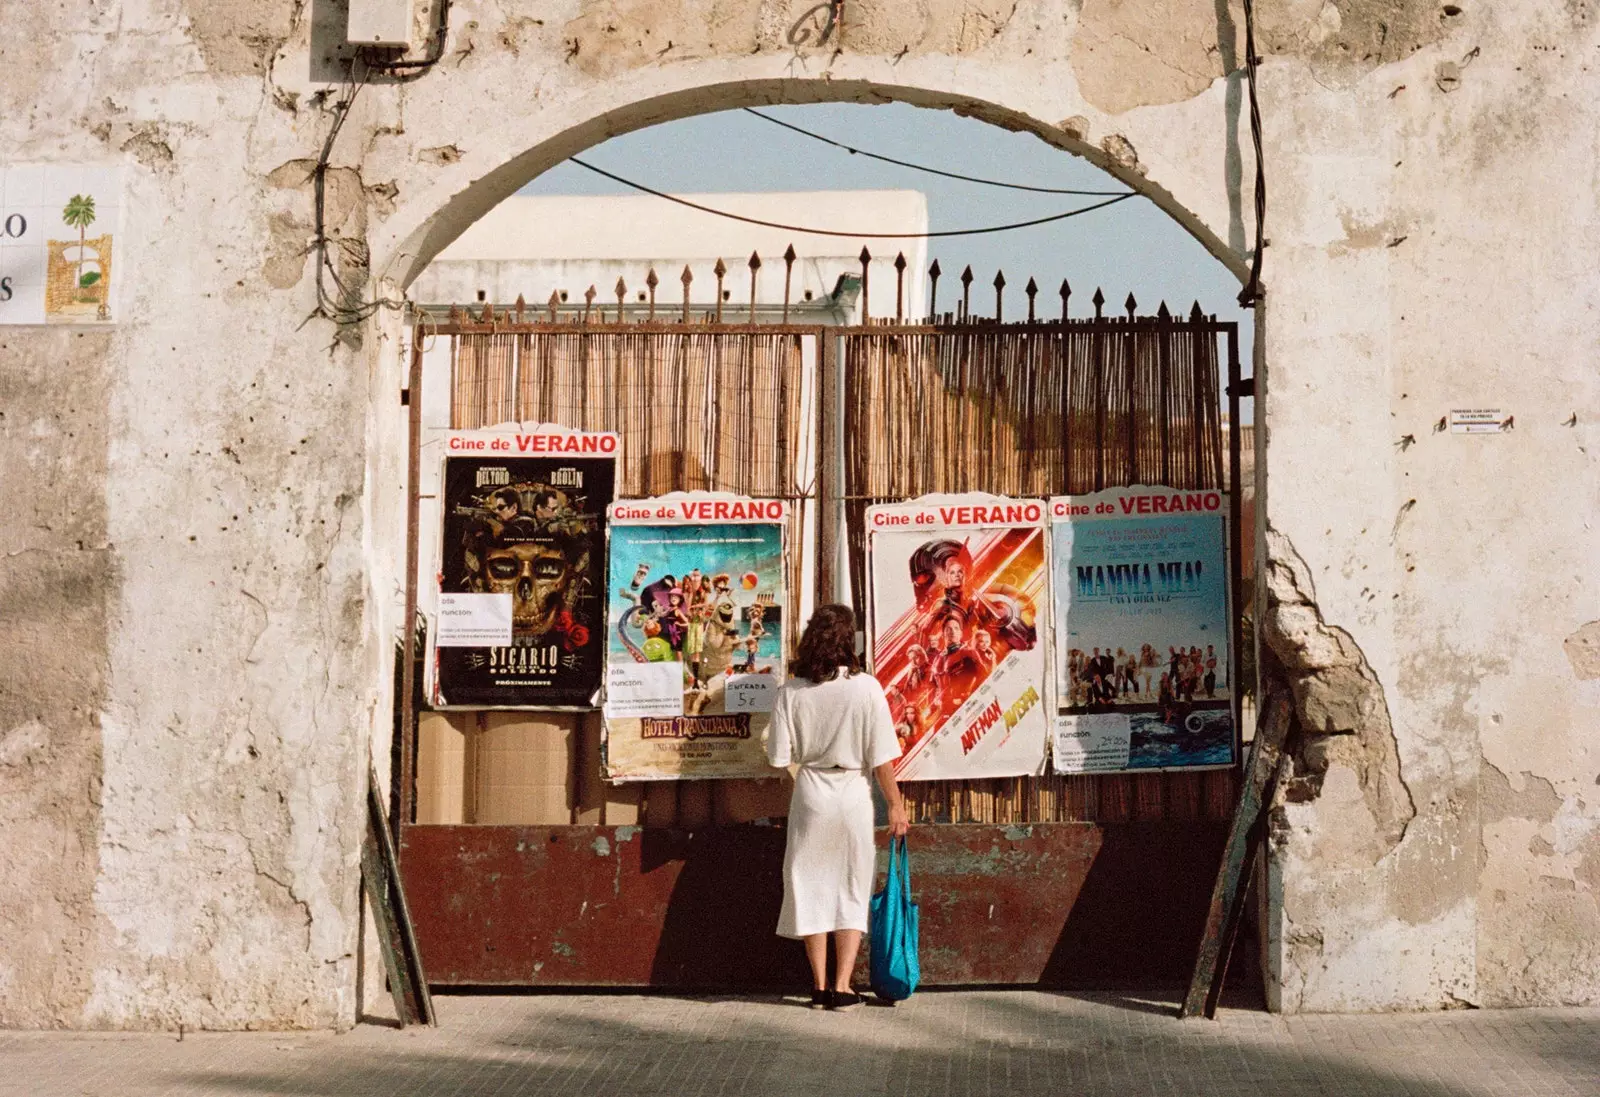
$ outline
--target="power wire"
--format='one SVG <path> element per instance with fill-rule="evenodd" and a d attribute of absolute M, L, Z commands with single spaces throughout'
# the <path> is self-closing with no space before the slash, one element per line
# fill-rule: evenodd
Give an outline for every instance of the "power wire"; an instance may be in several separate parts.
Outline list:
<path fill-rule="evenodd" d="M 379 298 L 353 305 L 348 303 L 358 296 L 343 280 L 329 256 L 329 240 L 326 229 L 326 179 L 335 142 L 361 91 L 368 82 L 370 71 L 363 60 L 360 78 L 352 76 L 345 86 L 345 95 L 334 104 L 332 124 L 322 146 L 313 174 L 314 200 L 314 234 L 313 245 L 316 255 L 316 306 L 315 314 L 344 325 L 362 323 L 385 308 L 399 310 L 405 308 L 405 302 Z M 326 281 L 329 277 L 339 292 L 337 299 L 328 292 Z"/>
<path fill-rule="evenodd" d="M 1102 202 L 1052 215 L 1019 222 L 979 228 L 935 231 L 916 233 L 881 233 L 835 230 L 792 225 L 745 216 L 707 206 L 657 190 L 607 171 L 575 157 L 570 157 L 569 162 L 627 187 L 698 211 L 749 224 L 804 234 L 864 239 L 931 239 L 989 234 L 1031 227 L 1060 221 L 1101 209 L 1138 196 L 1138 191 L 1121 192 Z"/>
<path fill-rule="evenodd" d="M 1044 187 L 1019 184 L 956 173 L 890 157 L 854 147 L 763 113 L 752 108 L 743 108 L 746 112 L 773 124 L 845 151 L 853 155 L 858 155 L 897 166 L 955 180 L 1003 188 L 1036 193 L 1088 196 L 1124 195 L 1124 191 L 1088 190 Z"/>
<path fill-rule="evenodd" d="M 1252 309 L 1262 293 L 1260 282 L 1263 253 L 1265 245 L 1264 224 L 1266 209 L 1266 186 L 1264 172 L 1260 109 L 1257 96 L 1257 58 L 1254 35 L 1253 0 L 1243 0 L 1246 36 L 1246 67 L 1251 128 L 1255 160 L 1254 206 L 1255 220 L 1255 246 L 1251 263 L 1250 277 L 1238 296 L 1239 306 Z"/>

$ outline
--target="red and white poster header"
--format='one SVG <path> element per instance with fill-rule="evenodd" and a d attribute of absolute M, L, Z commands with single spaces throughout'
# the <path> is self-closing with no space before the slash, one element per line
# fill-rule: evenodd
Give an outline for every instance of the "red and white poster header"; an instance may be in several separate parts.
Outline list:
<path fill-rule="evenodd" d="M 1049 511 L 1052 522 L 1160 517 L 1170 515 L 1215 514 L 1219 516 L 1227 514 L 1228 494 L 1217 489 L 1181 489 L 1158 485 L 1134 485 L 1082 495 L 1052 497 L 1049 502 Z"/>
<path fill-rule="evenodd" d="M 914 531 L 1008 527 L 1037 527 L 1043 524 L 1046 514 L 1046 504 L 1036 499 L 1018 499 L 976 493 L 959 495 L 930 495 L 906 502 L 870 506 L 866 513 L 866 527 L 869 532 L 901 530 Z"/>
<path fill-rule="evenodd" d="M 694 492 L 690 493 L 675 493 L 660 497 L 617 501 L 609 506 L 608 517 L 611 524 L 630 525 L 659 525 L 682 524 L 688 525 L 769 523 L 783 521 L 789 514 L 787 502 L 780 499 L 758 499 L 725 493 Z"/>
<path fill-rule="evenodd" d="M 584 432 L 553 424 L 542 424 L 523 426 L 515 424 L 486 430 L 457 430 L 444 433 L 444 448 L 447 455 L 528 456 L 560 456 L 614 458 L 619 457 L 621 446 L 620 436 L 614 432 Z"/>

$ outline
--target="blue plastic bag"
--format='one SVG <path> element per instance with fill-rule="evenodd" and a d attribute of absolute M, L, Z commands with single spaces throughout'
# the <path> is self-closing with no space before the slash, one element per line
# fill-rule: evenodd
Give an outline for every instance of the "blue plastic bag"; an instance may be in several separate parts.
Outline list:
<path fill-rule="evenodd" d="M 869 911 L 869 966 L 871 987 L 880 998 L 893 1002 L 907 999 L 916 989 L 921 978 L 918 952 L 919 914 L 917 904 L 911 900 L 909 858 L 904 837 L 891 839 L 887 879 L 884 888 L 871 897 Z"/>

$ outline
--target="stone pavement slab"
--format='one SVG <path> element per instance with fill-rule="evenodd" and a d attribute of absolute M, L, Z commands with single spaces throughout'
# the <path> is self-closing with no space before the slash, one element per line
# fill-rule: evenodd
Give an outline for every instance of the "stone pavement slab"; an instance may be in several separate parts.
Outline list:
<path fill-rule="evenodd" d="M 895 1008 L 868 1007 L 851 1014 L 813 1012 L 796 999 L 615 994 L 437 997 L 440 1028 L 398 1030 L 373 1023 L 342 1033 L 122 1033 L 108 1034 L 0 1032 L 0 1095 L 7 1097 L 243 1097 L 247 1095 L 471 1095 L 477 1097 L 536 1095 L 765 1095 L 983 1097 L 990 1095 L 1355 1095 L 1433 1097 L 1600 1095 L 1600 1010 L 1461 1011 L 1441 1014 L 1281 1017 L 1225 1010 L 1217 1022 L 1175 1020 L 1170 1004 L 1122 996 L 979 990 L 923 993 Z"/>

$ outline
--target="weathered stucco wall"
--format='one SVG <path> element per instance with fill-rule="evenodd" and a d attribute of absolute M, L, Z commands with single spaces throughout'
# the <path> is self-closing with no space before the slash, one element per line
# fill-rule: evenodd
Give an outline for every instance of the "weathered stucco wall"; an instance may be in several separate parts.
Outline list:
<path fill-rule="evenodd" d="M 0 950 L 0 1025 L 345 1025 L 357 1010 L 359 796 L 372 737 L 386 743 L 403 529 L 403 368 L 394 313 L 342 332 L 314 311 L 310 167 L 330 125 L 341 5 L 330 0 L 109 0 L 85 11 L 3 0 L 0 145 L 12 161 L 128 164 L 124 320 L 108 333 L 4 332 L 5 557 L 0 558 L 0 933 L 33 946 Z M 1274 828 L 1274 959 L 1285 1009 L 1373 1009 L 1600 999 L 1600 846 L 1597 842 L 1595 507 L 1595 216 L 1595 27 L 1586 7 L 1545 0 L 1479 7 L 1289 1 L 1261 4 L 1262 98 L 1271 189 L 1263 379 L 1269 614 L 1261 630 L 1295 689 L 1304 730 Z M 408 83 L 379 78 L 364 88 L 334 151 L 326 198 L 339 272 L 392 296 L 466 224 L 540 170 L 616 131 L 753 102 L 897 98 L 1031 130 L 1141 186 L 1237 271 L 1251 233 L 1240 11 L 1206 2 L 850 0 L 843 37 L 819 44 L 807 3 L 461 0 L 442 63 Z M 1488 439 L 1434 433 L 1438 417 L 1457 406 L 1504 406 L 1516 430 Z"/>

